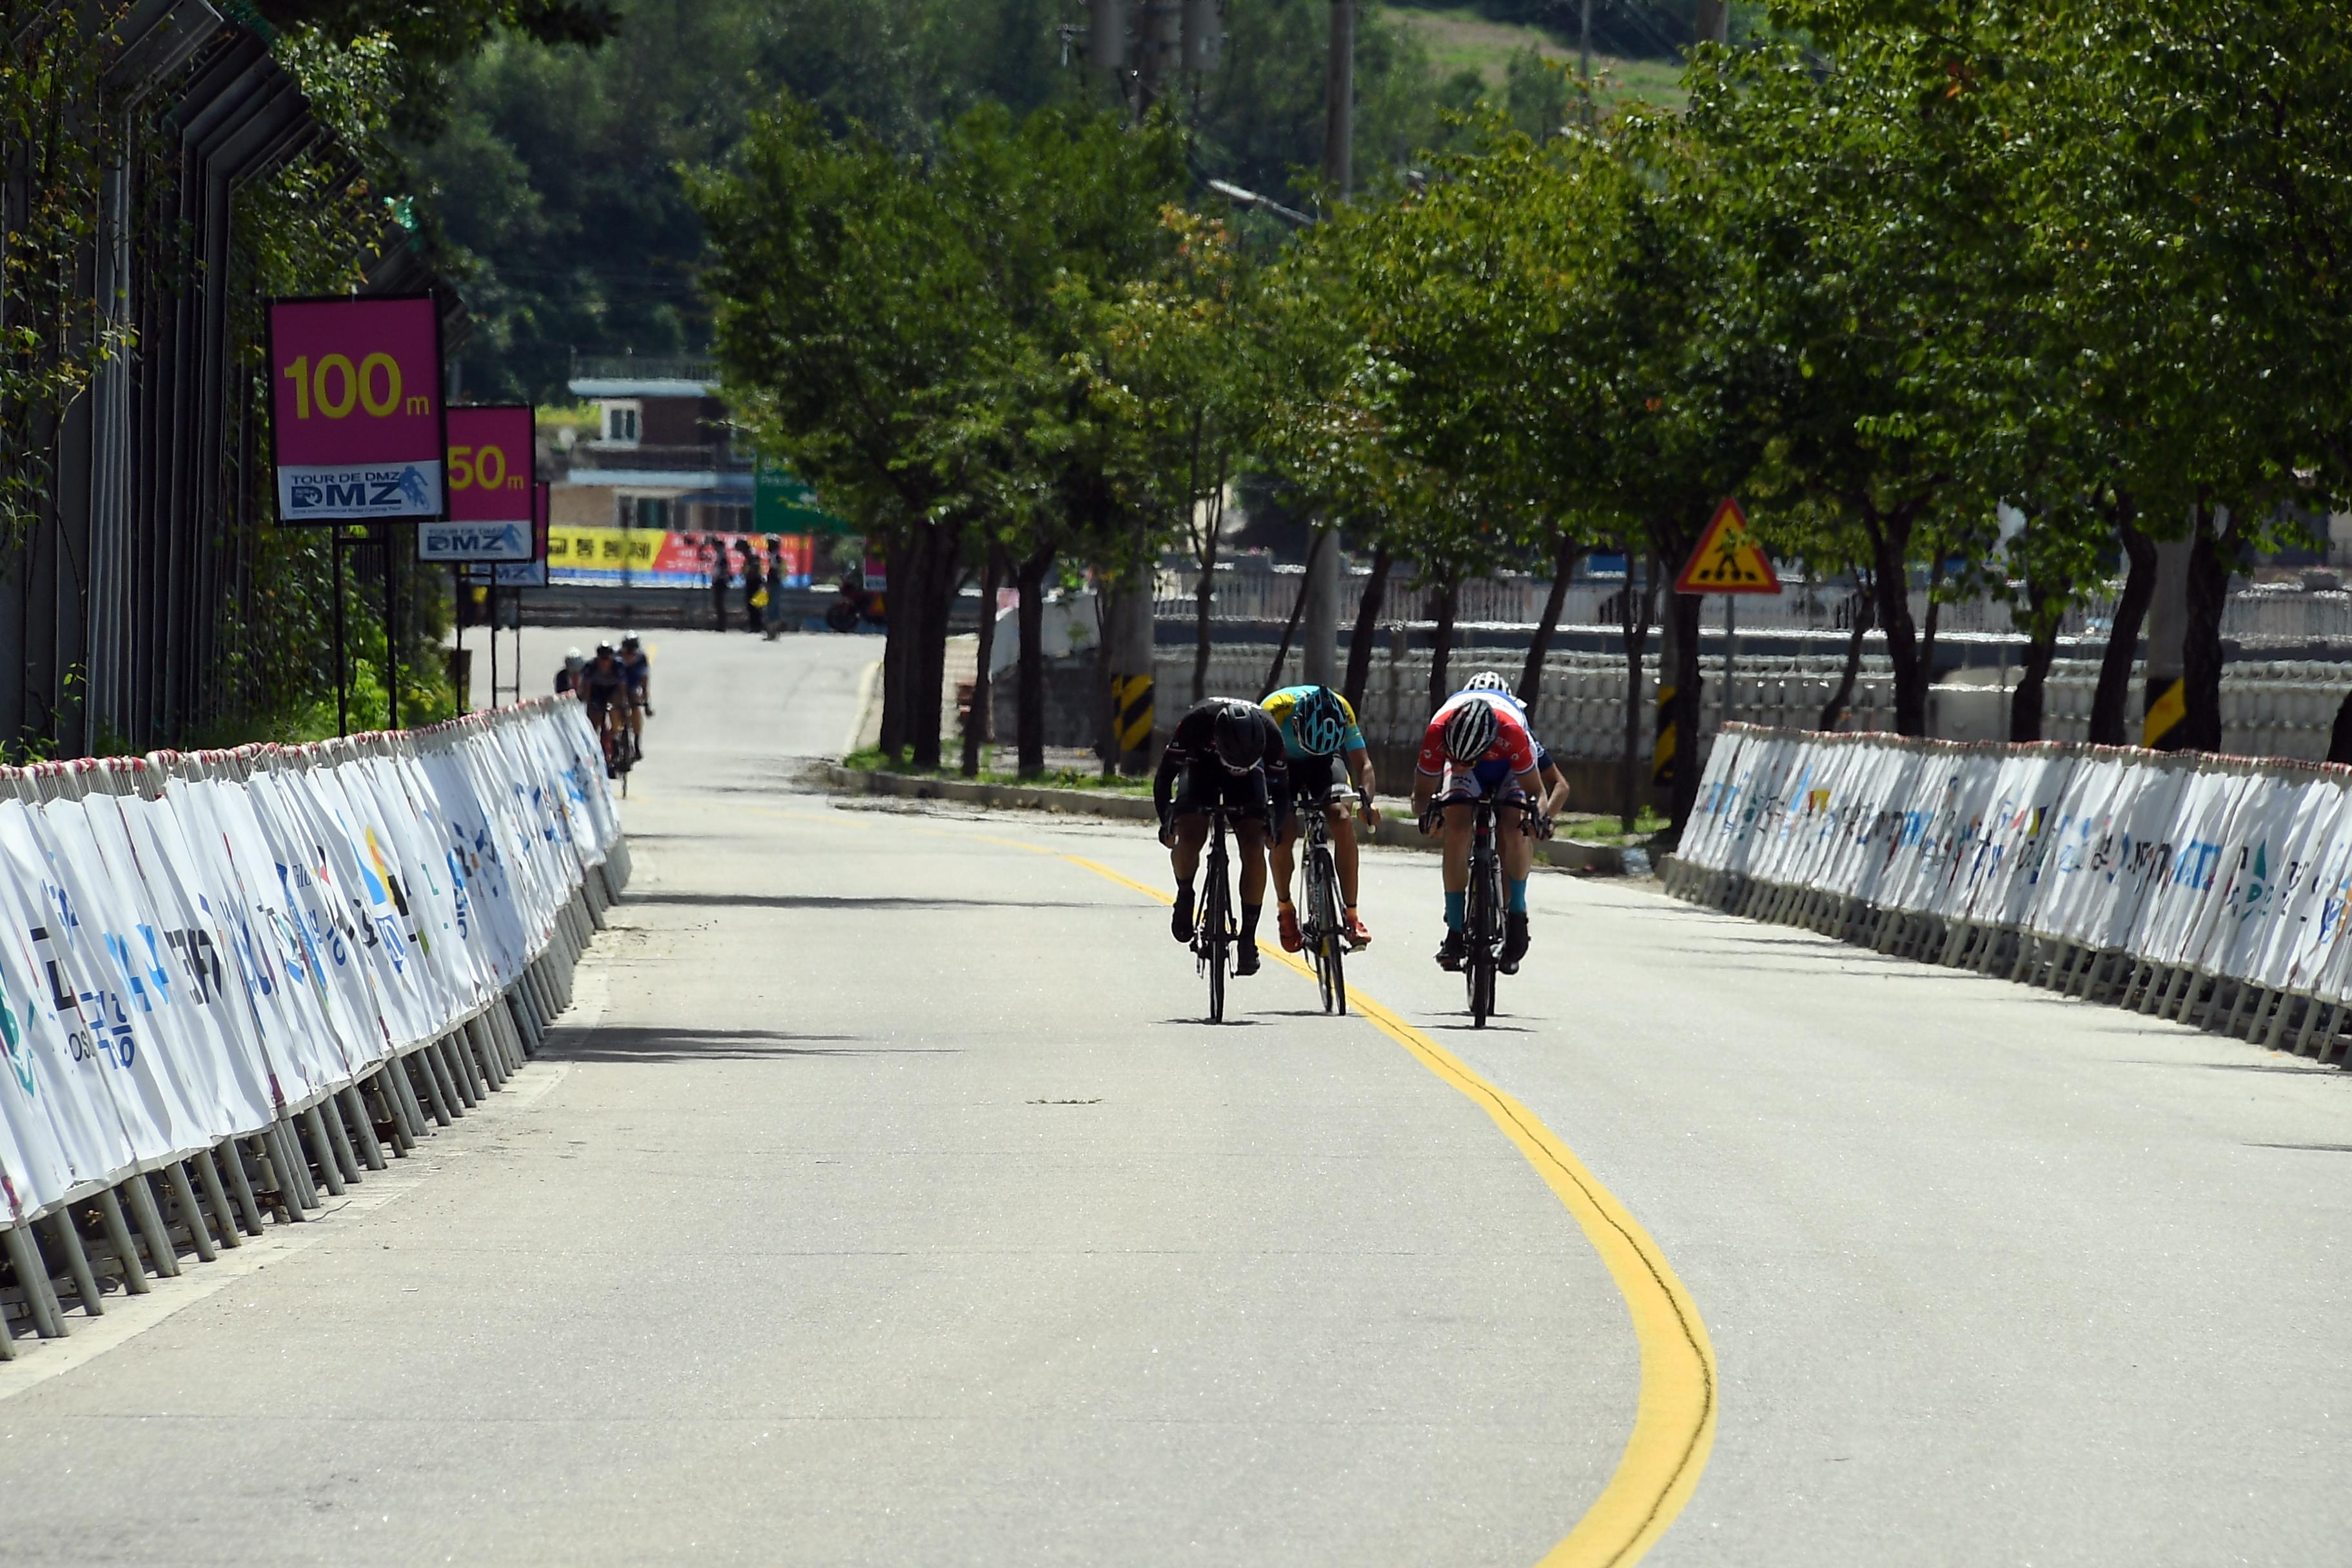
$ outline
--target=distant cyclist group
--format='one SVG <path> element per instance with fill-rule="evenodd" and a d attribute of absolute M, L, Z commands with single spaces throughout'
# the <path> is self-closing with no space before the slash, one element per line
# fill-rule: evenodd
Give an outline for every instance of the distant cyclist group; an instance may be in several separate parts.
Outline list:
<path fill-rule="evenodd" d="M 1317 951 L 1318 974 L 1326 968 L 1317 937 L 1330 938 L 1327 1006 L 1341 950 L 1360 950 L 1371 940 L 1358 906 L 1360 876 L 1352 807 L 1376 824 L 1374 769 L 1356 716 L 1345 697 L 1321 685 L 1303 685 L 1275 691 L 1259 702 L 1216 697 L 1190 709 L 1175 727 L 1160 759 L 1153 794 L 1176 884 L 1171 933 L 1215 969 L 1229 948 L 1232 973 L 1244 977 L 1258 971 L 1255 939 L 1268 881 L 1274 885 L 1280 940 L 1285 952 Z M 1526 897 L 1536 837 L 1548 837 L 1568 795 L 1566 782 L 1530 729 L 1524 708 L 1501 675 L 1486 670 L 1439 706 L 1426 725 L 1417 755 L 1411 805 L 1423 835 L 1442 838 L 1444 932 L 1435 961 L 1449 972 L 1473 968 L 1473 1008 L 1482 1021 L 1492 996 L 1481 1006 L 1475 971 L 1484 958 L 1504 973 L 1516 973 L 1530 945 Z M 1295 850 L 1308 817 L 1311 853 L 1327 840 L 1338 893 L 1329 918 L 1318 921 L 1311 863 L 1307 920 L 1303 923 L 1293 899 Z M 1235 927 L 1223 910 L 1223 829 L 1229 825 L 1240 847 L 1239 920 Z M 1204 843 L 1214 851 L 1206 908 L 1196 886 Z M 1491 908 L 1475 874 L 1487 868 L 1501 907 Z M 1222 1013 L 1222 973 L 1212 974 L 1213 1017 Z"/>
<path fill-rule="evenodd" d="M 608 776 L 624 779 L 642 752 L 644 721 L 652 715 L 650 664 L 638 637 L 633 634 L 625 636 L 617 648 L 610 643 L 599 643 L 592 658 L 571 648 L 553 679 L 554 692 L 578 695 L 604 751 Z"/>

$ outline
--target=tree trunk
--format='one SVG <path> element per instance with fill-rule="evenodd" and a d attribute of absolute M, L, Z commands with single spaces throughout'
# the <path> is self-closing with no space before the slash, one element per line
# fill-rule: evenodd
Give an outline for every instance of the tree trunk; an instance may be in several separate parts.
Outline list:
<path fill-rule="evenodd" d="M 2188 570 L 2186 632 L 2183 652 L 2183 693 L 2187 710 L 2182 722 L 2180 749 L 2220 752 L 2223 742 L 2220 691 L 2222 667 L 2221 620 L 2231 576 L 2238 563 L 2241 532 L 2234 515 L 2222 522 L 2223 510 L 2201 497 L 2197 510 Z"/>
<path fill-rule="evenodd" d="M 1702 666 L 1700 653 L 1700 624 L 1704 595 L 1670 593 L 1668 613 L 1675 617 L 1675 664 L 1673 716 L 1677 742 L 1670 812 L 1670 831 L 1677 842 L 1695 806 L 1702 773 L 1699 739 L 1702 712 Z"/>
<path fill-rule="evenodd" d="M 915 689 L 910 699 L 910 738 L 914 766 L 936 770 L 942 762 L 942 715 L 945 705 L 945 648 L 951 609 L 962 580 L 958 562 L 962 525 L 953 521 L 927 528 L 926 560 L 922 598 L 923 622 L 919 638 Z"/>
<path fill-rule="evenodd" d="M 1350 707 L 1361 717 L 1363 710 L 1363 699 L 1389 577 L 1393 565 L 1393 553 L 1386 543 L 1376 544 L 1369 578 L 1365 585 L 1351 636 L 1343 693 Z"/>
<path fill-rule="evenodd" d="M 1459 583 L 1450 572 L 1441 579 L 1431 594 L 1430 613 L 1434 625 L 1429 697 L 1432 711 L 1451 694 L 1448 675 Z"/>
<path fill-rule="evenodd" d="M 1923 689 L 1932 686 L 1936 679 L 1934 657 L 1940 616 L 1941 602 L 1937 595 L 1943 578 L 1943 564 L 1939 557 L 1930 566 L 1927 604 L 1919 641 L 1919 662 L 1922 671 Z"/>
<path fill-rule="evenodd" d="M 1305 607 L 1318 555 L 1336 531 L 1324 528 L 1314 534 L 1302 575 L 1300 588 L 1259 694 L 1259 701 L 1280 686 L 1282 672 Z"/>
<path fill-rule="evenodd" d="M 992 685 L 991 678 L 998 593 L 1002 574 L 1002 549 L 992 542 L 985 545 L 982 568 L 981 616 L 978 632 L 975 673 L 963 737 L 962 775 L 967 778 L 977 777 L 984 747 L 990 740 L 992 721 Z"/>
<path fill-rule="evenodd" d="M 2126 718 L 2129 704 L 2131 675 L 2143 624 L 2156 591 L 2158 570 L 2155 542 L 2136 527 L 2134 504 L 2128 496 L 2120 496 L 2112 510 L 2116 529 L 2128 563 L 2126 583 L 2118 600 L 2104 653 L 2088 725 L 2088 740 L 2093 744 L 2117 746 L 2127 744 Z"/>
<path fill-rule="evenodd" d="M 1874 592 L 1868 575 L 1864 574 L 1853 604 L 1852 626 L 1839 686 L 1822 712 L 1819 729 L 1825 732 L 1837 731 L 1849 709 L 1863 660 L 1866 637 L 1874 622 L 1875 601 Z"/>
<path fill-rule="evenodd" d="M 1868 510 L 1864 518 L 1874 546 L 1873 575 L 1878 604 L 1878 618 L 1885 632 L 1893 674 L 1896 733 L 1909 738 L 1924 735 L 1927 673 L 1920 661 L 1916 627 L 1907 600 L 1907 558 L 1914 512 L 1908 505 L 1885 512 Z"/>
<path fill-rule="evenodd" d="M 1531 710 L 1540 696 L 1543 665 L 1556 630 L 1574 567 L 1589 548 L 1563 530 L 1554 545 L 1552 582 L 1541 616 L 1533 633 L 1517 690 L 1518 700 Z M 1630 596 L 1633 576 L 1631 555 L 1627 561 L 1626 590 Z"/>
<path fill-rule="evenodd" d="M 1019 563 L 1015 584 L 1020 596 L 1017 616 L 1021 640 L 1018 655 L 1017 697 L 1018 706 L 1018 773 L 1023 779 L 1034 777 L 1043 772 L 1045 726 L 1044 666 L 1042 649 L 1042 582 L 1055 557 L 1052 546 L 1045 546 Z"/>
<path fill-rule="evenodd" d="M 2012 742 L 2032 742 L 2042 740 L 2045 682 L 2056 650 L 2059 627 L 2063 621 L 2063 606 L 2054 614 L 2049 605 L 2049 595 L 2033 593 L 2029 584 L 2029 637 L 2021 680 L 2011 695 L 2008 739 Z"/>
<path fill-rule="evenodd" d="M 893 577 L 887 599 L 886 636 L 882 672 L 883 707 L 878 744 L 887 763 L 895 765 L 901 761 L 908 722 L 908 678 L 910 639 L 915 617 L 906 613 L 905 578 L 913 551 L 896 540 L 886 544 L 884 558 Z"/>
<path fill-rule="evenodd" d="M 1643 668 L 1646 640 L 1654 610 L 1659 570 L 1654 559 L 1642 595 L 1634 595 L 1635 556 L 1631 540 L 1623 542 L 1627 569 L 1626 585 L 1620 603 L 1622 648 L 1627 667 L 1623 734 L 1618 780 L 1621 819 L 1624 832 L 1633 832 L 1642 806 L 1641 778 L 1641 736 L 1645 710 Z"/>

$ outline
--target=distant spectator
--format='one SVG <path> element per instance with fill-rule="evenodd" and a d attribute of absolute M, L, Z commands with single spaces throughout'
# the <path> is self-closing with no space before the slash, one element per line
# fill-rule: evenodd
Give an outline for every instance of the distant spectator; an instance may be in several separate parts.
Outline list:
<path fill-rule="evenodd" d="M 724 542 L 714 540 L 709 566 L 711 596 L 716 629 L 723 634 L 728 628 L 728 593 L 732 582 L 732 574 Z"/>
<path fill-rule="evenodd" d="M 766 604 L 770 597 L 761 557 L 747 540 L 741 544 L 743 592 L 747 631 L 764 633 Z"/>

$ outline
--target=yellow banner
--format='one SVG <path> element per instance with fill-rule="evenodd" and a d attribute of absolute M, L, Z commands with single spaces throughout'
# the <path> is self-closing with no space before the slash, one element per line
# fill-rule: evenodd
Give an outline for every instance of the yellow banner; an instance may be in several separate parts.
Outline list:
<path fill-rule="evenodd" d="M 563 566 L 647 570 L 654 566 L 669 535 L 661 530 L 627 531 L 613 528 L 554 525 L 549 531 L 548 560 L 551 568 Z"/>

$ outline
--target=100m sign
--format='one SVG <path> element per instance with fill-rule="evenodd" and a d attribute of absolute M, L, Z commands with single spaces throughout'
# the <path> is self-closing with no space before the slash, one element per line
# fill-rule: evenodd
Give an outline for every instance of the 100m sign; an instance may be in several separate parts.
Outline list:
<path fill-rule="evenodd" d="M 360 408 L 372 417 L 382 418 L 399 413 L 429 416 L 433 411 L 431 397 L 420 394 L 403 398 L 404 384 L 400 365 L 390 354 L 382 352 L 366 354 L 356 365 L 341 353 L 323 355 L 313 367 L 309 356 L 298 356 L 282 373 L 293 386 L 297 419 L 310 419 L 315 412 L 327 419 L 342 419 Z"/>
<path fill-rule="evenodd" d="M 419 521 L 446 517 L 445 412 L 439 396 L 443 373 L 437 301 L 429 296 L 274 300 L 269 315 L 271 438 L 277 469 L 278 521 L 290 523 L 354 521 Z"/>

